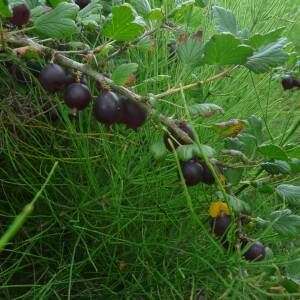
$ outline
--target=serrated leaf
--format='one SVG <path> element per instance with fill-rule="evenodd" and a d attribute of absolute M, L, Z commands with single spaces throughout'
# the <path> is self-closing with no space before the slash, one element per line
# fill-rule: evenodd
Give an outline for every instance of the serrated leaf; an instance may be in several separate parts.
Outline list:
<path fill-rule="evenodd" d="M 244 170 L 244 168 L 234 168 L 236 169 L 230 168 L 226 168 L 224 171 L 225 179 L 226 177 L 226 182 L 228 182 L 233 185 L 235 185 L 239 184 L 243 176 Z"/>
<path fill-rule="evenodd" d="M 275 211 L 270 215 L 270 219 L 272 222 L 272 226 L 275 231 L 284 236 L 294 236 L 292 237 L 299 235 L 300 231 L 300 216 L 296 215 L 292 215 L 292 212 L 288 209 L 284 209 L 286 210 Z"/>
<path fill-rule="evenodd" d="M 272 144 L 263 144 L 258 147 L 258 150 L 261 154 L 269 159 L 274 159 L 287 161 L 288 159 L 288 157 L 285 151 L 279 146 Z"/>
<path fill-rule="evenodd" d="M 254 157 L 255 154 L 257 149 L 257 141 L 256 137 L 250 134 L 246 133 L 240 133 L 239 135 L 238 133 L 238 138 L 241 143 L 241 150 L 246 156 L 250 158 Z"/>
<path fill-rule="evenodd" d="M 256 34 L 252 36 L 249 40 L 245 41 L 245 43 L 254 48 L 257 49 L 268 44 L 276 42 L 278 40 L 285 29 L 285 27 L 281 27 L 281 28 L 276 29 L 268 32 L 264 34 Z"/>
<path fill-rule="evenodd" d="M 262 163 L 261 165 L 262 169 L 263 169 L 270 174 L 288 174 L 291 172 L 291 168 L 289 164 L 286 161 L 276 160 L 274 162 L 270 162 Z"/>
<path fill-rule="evenodd" d="M 215 154 L 215 150 L 209 146 L 205 145 L 200 145 L 201 149 L 201 151 L 199 148 L 197 144 L 191 144 L 189 145 L 182 145 L 180 146 L 176 149 L 179 159 L 182 160 L 186 161 L 191 159 L 196 156 L 197 156 L 201 157 L 202 151 L 209 158 L 214 156 Z"/>
<path fill-rule="evenodd" d="M 150 151 L 156 160 L 160 160 L 166 156 L 167 152 L 167 150 L 163 142 L 160 141 L 155 143 L 150 146 Z"/>
<path fill-rule="evenodd" d="M 250 207 L 249 204 L 242 200 L 236 197 L 231 195 L 227 195 L 228 201 L 229 204 L 232 209 L 235 213 L 246 213 L 250 211 Z"/>
<path fill-rule="evenodd" d="M 203 60 L 206 64 L 213 65 L 219 65 L 240 64 L 245 64 L 247 60 L 253 53 L 253 49 L 247 45 L 242 44 L 242 41 L 238 39 L 229 33 L 221 33 L 223 34 L 214 35 L 207 43 L 204 48 L 204 56 Z"/>
<path fill-rule="evenodd" d="M 122 85 L 129 79 L 130 75 L 131 75 L 136 72 L 138 68 L 138 64 L 134 63 L 130 63 L 128 64 L 123 64 L 119 66 L 113 71 L 112 76 L 112 80 L 117 84 Z"/>
<path fill-rule="evenodd" d="M 144 32 L 144 24 L 141 19 L 136 17 L 131 7 L 125 4 L 120 6 L 114 6 L 112 9 L 112 17 L 104 27 L 102 33 L 105 36 L 114 40 L 121 41 L 131 41 L 142 35 Z"/>
<path fill-rule="evenodd" d="M 245 131 L 245 133 L 248 133 L 256 137 L 258 144 L 260 144 L 263 140 L 263 123 L 262 119 L 254 115 L 253 115 L 248 118 L 247 119 L 248 126 Z"/>
<path fill-rule="evenodd" d="M 189 110 L 192 115 L 201 115 L 204 117 L 209 117 L 215 114 L 216 113 L 224 114 L 224 112 L 223 108 L 215 104 L 211 103 L 203 103 L 199 104 L 194 104 L 190 106 L 189 105 Z"/>
<path fill-rule="evenodd" d="M 156 9 L 152 9 L 146 17 L 148 20 L 152 20 L 159 21 L 163 19 L 164 17 L 162 10 L 159 8 L 154 8 Z"/>
<path fill-rule="evenodd" d="M 218 6 L 213 6 L 213 13 L 216 25 L 217 31 L 222 32 L 228 32 L 234 34 L 232 35 L 237 35 L 238 30 L 237 27 L 237 23 L 236 18 L 234 14 L 231 10 L 227 10 L 222 7 Z"/>
<path fill-rule="evenodd" d="M 12 13 L 11 9 L 7 0 L 0 0 L 0 16 L 6 18 L 6 17 L 10 17 L 12 14 Z"/>
<path fill-rule="evenodd" d="M 214 127 L 219 134 L 225 137 L 236 137 L 242 130 L 246 128 L 246 125 L 244 121 L 236 119 L 232 119 L 232 120 L 220 123 L 214 124 Z"/>
<path fill-rule="evenodd" d="M 102 6 L 98 0 L 95 0 L 93 1 L 82 9 L 80 10 L 78 15 L 80 19 L 83 19 L 88 18 L 91 16 L 98 15 L 99 21 L 100 19 L 101 12 L 103 7 Z"/>
<path fill-rule="evenodd" d="M 34 27 L 36 32 L 41 36 L 55 38 L 62 38 L 67 37 L 71 35 L 75 32 L 77 27 L 74 20 L 80 7 L 74 4 L 62 2 L 51 11 L 47 14 L 43 14 L 34 21 Z"/>
<path fill-rule="evenodd" d="M 278 66 L 282 64 L 287 60 L 288 56 L 283 49 L 286 43 L 285 39 L 280 39 L 278 42 L 272 43 L 260 48 L 251 56 L 247 60 L 245 66 L 252 71 L 256 73 L 262 73 L 270 71 L 274 67 Z"/>
<path fill-rule="evenodd" d="M 203 43 L 195 38 L 191 38 L 185 42 L 178 48 L 177 53 L 179 58 L 183 64 L 190 65 L 195 65 L 200 64 L 202 60 L 203 50 Z"/>
<path fill-rule="evenodd" d="M 175 14 L 178 16 L 182 15 L 188 8 L 195 4 L 195 0 L 176 0 L 177 4 L 175 8 L 170 14 L 170 16 L 173 16 Z"/>
<path fill-rule="evenodd" d="M 276 189 L 276 191 L 279 197 L 283 200 L 293 205 L 300 205 L 300 186 L 296 186 L 288 184 L 281 184 L 283 185 L 279 185 Z"/>
<path fill-rule="evenodd" d="M 138 13 L 144 16 L 148 16 L 150 14 L 151 10 L 151 6 L 148 0 L 130 0 L 129 2 L 131 3 Z"/>

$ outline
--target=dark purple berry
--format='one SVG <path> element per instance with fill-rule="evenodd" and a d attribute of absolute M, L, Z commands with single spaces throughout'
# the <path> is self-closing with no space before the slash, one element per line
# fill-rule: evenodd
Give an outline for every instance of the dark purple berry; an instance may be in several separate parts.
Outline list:
<path fill-rule="evenodd" d="M 294 86 L 294 78 L 292 77 L 287 77 L 289 78 L 284 78 L 282 81 L 282 85 L 285 90 L 288 90 L 293 88 Z"/>
<path fill-rule="evenodd" d="M 294 79 L 294 87 L 300 88 L 300 79 Z"/>
<path fill-rule="evenodd" d="M 95 119 L 101 123 L 109 125 L 110 124 L 117 123 L 120 119 L 121 113 L 121 109 L 120 102 L 118 97 L 115 93 L 111 92 L 105 92 L 98 96 L 94 104 L 93 108 L 93 112 Z"/>
<path fill-rule="evenodd" d="M 128 126 L 126 127 L 136 130 L 145 123 L 147 117 L 147 113 L 143 107 L 141 105 L 134 101 L 130 99 L 123 97 L 121 99 L 120 97 L 121 111 L 121 115 L 120 122 L 124 123 Z"/>
<path fill-rule="evenodd" d="M 18 4 L 12 8 L 12 15 L 9 19 L 10 23 L 17 26 L 21 26 L 26 24 L 29 20 L 30 16 L 30 10 L 26 4 Z"/>
<path fill-rule="evenodd" d="M 186 143 L 179 137 L 178 137 L 176 133 L 171 130 L 170 129 L 168 134 L 168 132 L 165 133 L 164 138 L 164 143 L 166 147 L 169 151 L 172 151 L 172 147 L 170 141 L 169 141 L 170 139 L 175 149 L 179 146 L 181 145 L 185 145 Z M 179 124 L 178 127 L 186 133 L 187 133 L 189 137 L 193 140 L 195 140 L 195 138 L 191 127 L 187 124 Z"/>
<path fill-rule="evenodd" d="M 68 85 L 65 92 L 64 96 L 64 100 L 67 106 L 71 108 L 76 108 L 77 110 L 81 110 L 87 107 L 90 101 L 90 95 L 88 87 L 86 85 L 79 83 L 73 83 L 69 85 Z"/>
<path fill-rule="evenodd" d="M 181 162 L 181 167 L 183 176 L 185 180 L 186 185 L 191 186 L 195 185 L 199 183 L 203 180 L 203 168 L 200 163 L 197 162 L 193 160 L 192 160 L 185 162 Z"/>
<path fill-rule="evenodd" d="M 56 64 L 51 63 L 42 69 L 42 70 L 39 75 L 39 80 L 41 84 L 45 90 L 52 93 L 60 90 L 64 87 L 65 83 L 65 80 L 66 76 L 64 71 L 62 67 Z"/>
<path fill-rule="evenodd" d="M 264 246 L 261 242 L 257 241 L 253 243 L 244 254 L 245 259 L 249 261 L 259 261 L 264 259 L 266 255 L 266 251 Z"/>
<path fill-rule="evenodd" d="M 208 185 L 213 185 L 215 183 L 215 179 L 212 172 L 211 171 L 207 165 L 204 161 L 200 161 L 201 164 L 203 168 L 203 178 L 202 182 Z M 218 175 L 223 175 L 224 173 L 224 172 L 223 168 L 214 166 L 215 169 Z"/>
<path fill-rule="evenodd" d="M 82 9 L 88 5 L 89 3 L 90 5 L 91 0 L 75 0 L 75 2 L 80 8 L 81 9 Z"/>
<path fill-rule="evenodd" d="M 214 234 L 218 237 L 222 237 L 227 231 L 231 223 L 231 216 L 224 213 L 222 213 L 222 214 L 212 220 L 212 226 Z"/>

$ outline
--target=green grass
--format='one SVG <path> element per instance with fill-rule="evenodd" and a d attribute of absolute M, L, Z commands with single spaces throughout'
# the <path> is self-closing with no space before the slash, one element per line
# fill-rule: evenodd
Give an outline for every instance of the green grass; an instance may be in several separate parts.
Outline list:
<path fill-rule="evenodd" d="M 0 299 L 196 299 L 196 293 L 201 294 L 200 299 L 299 299 L 300 295 L 290 295 L 284 290 L 277 292 L 269 288 L 276 286 L 280 273 L 284 275 L 288 259 L 292 263 L 298 259 L 299 242 L 284 240 L 270 229 L 246 228 L 250 237 L 259 239 L 273 250 L 274 258 L 258 263 L 248 263 L 233 251 L 224 252 L 223 247 L 210 235 L 207 220 L 209 203 L 216 199 L 215 188 L 209 188 L 201 185 L 185 190 L 178 180 L 176 160 L 172 153 L 164 161 L 155 161 L 149 150 L 151 144 L 162 137 L 164 131 L 151 120 L 136 133 L 121 126 L 114 127 L 107 131 L 93 120 L 90 109 L 80 113 L 78 126 L 69 121 L 67 109 L 58 101 L 58 108 L 63 118 L 55 125 L 42 115 L 38 115 L 48 97 L 33 80 L 29 90 L 20 83 L 12 79 L 9 73 L 1 66 L 1 110 L 0 129 L 2 149 L 0 167 L 1 194 L 0 199 L 1 226 L 0 232 L 1 236 L 22 210 L 40 190 L 56 160 L 58 165 L 50 181 L 36 202 L 32 213 L 15 236 L 0 255 Z M 193 124 L 199 136 L 200 141 L 220 149 L 222 140 L 202 125 L 234 118 L 244 119 L 255 113 L 265 120 L 273 137 L 281 136 L 300 113 L 295 109 L 300 92 L 291 94 L 283 92 L 278 81 L 271 81 L 271 74 L 256 76 L 241 68 L 233 72 L 231 77 L 211 83 L 195 96 L 191 91 L 185 94 L 188 103 L 195 100 L 212 102 L 223 106 L 226 112 L 225 116 L 215 116 L 208 120 L 196 119 Z M 254 32 L 262 33 L 282 25 L 287 26 L 287 34 L 299 25 L 299 1 L 243 0 L 218 1 L 236 12 L 241 27 L 252 28 Z M 169 81 L 156 84 L 149 84 L 138 87 L 138 93 L 158 93 L 181 82 L 185 84 L 192 82 L 191 72 L 175 61 L 168 62 L 167 40 L 168 32 L 157 33 L 158 46 L 153 54 L 133 50 L 123 59 L 139 63 L 138 81 L 164 73 L 171 76 Z M 266 217 L 272 210 L 283 208 L 283 203 L 273 195 L 267 196 L 249 188 L 242 196 L 251 206 L 253 216 Z M 175 95 L 158 104 L 158 109 L 169 115 L 185 116 L 181 95 Z M 207 11 L 201 22 L 205 38 L 209 37 L 214 30 L 211 14 Z M 199 79 L 206 79 L 218 70 L 206 67 L 193 72 Z M 93 96 L 99 93 L 90 79 Z M 208 89 L 211 95 L 205 99 Z M 299 132 L 294 138 L 299 140 Z"/>

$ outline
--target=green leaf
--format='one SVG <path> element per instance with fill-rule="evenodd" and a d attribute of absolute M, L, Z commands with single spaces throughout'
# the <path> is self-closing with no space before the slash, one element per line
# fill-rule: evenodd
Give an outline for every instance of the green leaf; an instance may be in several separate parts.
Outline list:
<path fill-rule="evenodd" d="M 159 21 L 163 19 L 164 17 L 162 10 L 159 8 L 154 8 L 156 9 L 152 9 L 146 17 L 149 20 L 154 20 Z"/>
<path fill-rule="evenodd" d="M 300 205 L 300 186 L 296 186 L 288 184 L 281 184 L 283 185 L 279 185 L 276 189 L 276 191 L 279 197 L 283 200 L 293 205 Z"/>
<path fill-rule="evenodd" d="M 186 161 L 191 159 L 196 156 L 200 156 L 201 158 L 201 154 L 203 152 L 205 153 L 207 157 L 213 157 L 215 154 L 215 150 L 209 146 L 205 145 L 201 145 L 202 152 L 201 151 L 197 145 L 198 144 L 191 144 L 189 145 L 182 145 L 180 146 L 176 149 L 179 159 L 182 160 Z"/>
<path fill-rule="evenodd" d="M 226 168 L 224 171 L 225 179 L 226 177 L 226 182 L 228 182 L 233 185 L 235 185 L 239 184 L 243 176 L 244 170 L 244 168 L 234 168 L 236 169 L 230 168 Z"/>
<path fill-rule="evenodd" d="M 257 49 L 268 44 L 276 42 L 278 40 L 285 29 L 285 27 L 282 27 L 271 31 L 264 34 L 256 34 L 252 36 L 249 40 L 245 41 L 245 43 L 254 48 Z"/>
<path fill-rule="evenodd" d="M 207 6 L 208 4 L 208 0 L 196 0 L 196 4 L 201 7 L 203 8 Z"/>
<path fill-rule="evenodd" d="M 288 157 L 285 151 L 279 146 L 272 144 L 263 144 L 258 147 L 258 151 L 264 156 L 269 159 L 274 159 L 287 161 L 288 159 Z"/>
<path fill-rule="evenodd" d="M 90 3 L 90 4 L 86 6 L 82 9 L 80 10 L 78 16 L 80 17 L 78 18 L 84 19 L 89 17 L 92 15 L 98 15 L 99 20 L 102 10 L 103 7 L 102 6 L 98 0 L 95 0 Z"/>
<path fill-rule="evenodd" d="M 256 154 L 257 146 L 257 141 L 256 137 L 250 134 L 244 133 L 242 133 L 238 135 L 238 138 L 241 143 L 241 150 L 247 157 L 252 158 Z"/>
<path fill-rule="evenodd" d="M 113 71 L 112 75 L 112 79 L 116 84 L 121 85 L 122 85 L 129 79 L 130 75 L 131 75 L 136 72 L 138 68 L 138 64 L 134 63 L 131 63 L 127 64 L 123 64 L 119 66 Z"/>
<path fill-rule="evenodd" d="M 178 48 L 177 53 L 179 58 L 183 64 L 190 65 L 195 65 L 200 64 L 202 60 L 203 50 L 203 43 L 195 38 L 191 38 L 185 42 Z"/>
<path fill-rule="evenodd" d="M 291 168 L 289 164 L 286 161 L 276 160 L 273 162 L 269 162 L 263 163 L 262 162 L 261 167 L 270 174 L 288 174 L 291 172 Z"/>
<path fill-rule="evenodd" d="M 299 293 L 299 289 L 300 287 L 299 283 L 298 283 L 295 281 L 291 279 L 287 278 L 281 281 L 281 285 L 290 293 Z"/>
<path fill-rule="evenodd" d="M 131 3 L 138 13 L 144 16 L 148 16 L 150 14 L 151 10 L 151 6 L 148 0 L 130 0 L 129 2 Z"/>
<path fill-rule="evenodd" d="M 248 126 L 245 131 L 245 133 L 248 133 L 256 137 L 258 144 L 260 144 L 263 140 L 263 123 L 262 119 L 254 115 L 253 115 L 248 118 L 247 117 Z"/>
<path fill-rule="evenodd" d="M 246 45 L 242 44 L 242 41 L 238 39 L 229 33 L 223 33 L 218 35 L 214 35 L 208 42 L 205 46 L 204 51 L 204 59 L 203 59 L 206 64 L 213 65 L 219 65 L 240 64 L 246 64 L 247 58 L 253 54 L 252 48 Z"/>
<path fill-rule="evenodd" d="M 56 38 L 62 38 L 67 37 L 71 35 L 76 31 L 77 27 L 74 21 L 76 17 L 79 7 L 74 4 L 63 2 L 50 12 L 48 14 L 44 14 L 37 18 L 34 22 L 35 31 L 40 35 L 45 37 Z"/>
<path fill-rule="evenodd" d="M 246 213 L 250 211 L 250 207 L 249 204 L 242 200 L 234 196 L 228 194 L 227 196 L 230 207 L 232 208 L 235 213 Z"/>
<path fill-rule="evenodd" d="M 300 216 L 296 215 L 292 215 L 292 211 L 288 209 L 284 209 L 286 210 L 275 211 L 270 215 L 270 219 L 272 222 L 272 226 L 275 231 L 284 236 L 289 236 L 293 237 L 299 235 L 300 233 Z"/>
<path fill-rule="evenodd" d="M 247 68 L 256 73 L 262 73 L 270 71 L 274 67 L 278 66 L 282 64 L 287 60 L 288 56 L 283 49 L 286 43 L 285 39 L 280 39 L 278 42 L 272 43 L 258 49 L 259 50 L 249 57 L 245 65 Z"/>
<path fill-rule="evenodd" d="M 290 165 L 293 173 L 300 173 L 300 160 L 296 158 L 292 158 L 289 162 Z"/>
<path fill-rule="evenodd" d="M 0 0 L 0 16 L 6 18 L 4 17 L 9 17 L 13 14 L 12 13 L 11 9 L 7 0 Z"/>
<path fill-rule="evenodd" d="M 189 110 L 192 115 L 201 115 L 205 117 L 209 117 L 215 114 L 216 113 L 224 114 L 224 112 L 223 108 L 215 104 L 211 103 L 203 103 L 199 104 L 194 104 L 190 106 L 189 105 Z"/>
<path fill-rule="evenodd" d="M 177 4 L 174 10 L 170 13 L 169 17 L 176 15 L 179 16 L 183 14 L 188 8 L 195 4 L 195 0 L 177 0 Z"/>
<path fill-rule="evenodd" d="M 46 0 L 47 5 L 49 5 L 49 6 L 54 8 L 55 7 L 60 3 L 63 2 L 67 2 L 64 0 Z"/>
<path fill-rule="evenodd" d="M 150 146 L 150 151 L 156 160 L 160 160 L 162 159 L 166 156 L 167 152 L 167 150 L 163 142 L 161 141 L 155 143 Z"/>
<path fill-rule="evenodd" d="M 217 6 L 213 6 L 213 13 L 216 24 L 217 31 L 222 32 L 227 32 L 231 33 L 236 36 L 238 31 L 236 18 L 234 14 L 231 10 L 227 10 L 222 7 Z"/>
<path fill-rule="evenodd" d="M 144 28 L 145 24 L 143 23 L 141 18 L 137 18 L 134 13 L 131 7 L 125 4 L 120 6 L 114 6 L 112 9 L 112 17 L 104 27 L 102 33 L 105 36 L 114 40 L 121 41 L 131 41 L 142 35 L 144 32 Z"/>
<path fill-rule="evenodd" d="M 288 147 L 290 148 L 286 150 L 287 153 L 289 157 L 300 159 L 300 146 L 298 145 L 293 145 L 295 146 Z"/>

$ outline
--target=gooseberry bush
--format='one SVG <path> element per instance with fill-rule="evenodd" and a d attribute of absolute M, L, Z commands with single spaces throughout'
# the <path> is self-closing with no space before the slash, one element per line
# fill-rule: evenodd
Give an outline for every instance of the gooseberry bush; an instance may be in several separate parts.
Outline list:
<path fill-rule="evenodd" d="M 203 143 L 200 129 L 195 129 L 194 125 L 217 114 L 224 115 L 224 109 L 216 103 L 191 103 L 186 93 L 199 90 L 202 86 L 234 75 L 235 70 L 243 68 L 255 76 L 265 73 L 272 73 L 273 78 L 282 88 L 282 93 L 292 93 L 300 88 L 300 59 L 292 43 L 283 36 L 285 28 L 277 28 L 265 33 L 254 33 L 248 28 L 240 28 L 233 12 L 217 5 L 210 7 L 207 0 L 172 1 L 171 6 L 152 7 L 147 0 L 132 0 L 125 3 L 116 3 L 112 6 L 110 1 L 86 0 L 66 1 L 62 0 L 14 1 L 0 0 L 1 32 L 1 60 L 9 70 L 21 64 L 29 70 L 34 84 L 39 85 L 52 101 L 45 111 L 53 122 L 61 117 L 52 107 L 59 101 L 69 107 L 72 120 L 76 123 L 76 117 L 83 110 L 91 110 L 95 122 L 113 132 L 115 124 L 124 124 L 130 130 L 136 131 L 147 122 L 152 122 L 164 130 L 163 138 L 149 148 L 155 159 L 161 160 L 170 152 L 178 167 L 178 175 L 183 186 L 187 189 L 191 186 L 202 184 L 212 186 L 214 201 L 207 207 L 210 232 L 226 250 L 237 252 L 248 261 L 254 262 L 268 259 L 273 252 L 261 242 L 251 238 L 251 228 L 258 226 L 272 229 L 285 238 L 292 240 L 300 235 L 300 217 L 292 211 L 300 204 L 300 186 L 288 183 L 300 173 L 300 144 L 294 142 L 293 138 L 300 125 L 300 121 L 294 122 L 282 136 L 273 137 L 268 129 L 268 124 L 261 118 L 253 115 L 244 120 L 228 119 L 206 126 L 224 145 L 220 151 Z M 175 82 L 166 74 L 147 79 L 155 84 L 168 79 L 170 88 L 157 94 L 138 94 L 138 87 L 146 82 L 139 82 L 137 62 L 117 60 L 132 48 L 139 48 L 151 53 L 156 46 L 156 35 L 161 31 L 168 31 L 174 38 L 169 44 L 169 58 L 175 57 L 187 68 L 193 69 L 195 81 L 185 85 L 180 82 Z M 249 187 L 282 200 L 282 209 L 274 211 L 266 218 L 252 217 L 249 204 L 241 196 Z M 210 36 L 200 30 L 183 27 L 183 20 L 188 16 L 193 20 L 203 9 L 213 16 L 216 32 Z M 184 107 L 183 116 L 166 116 L 159 111 L 161 100 L 172 96 L 180 98 Z M 293 293 L 298 282 L 283 275 L 282 284 Z M 207 78 L 199 78 L 196 71 L 208 67 L 212 75 Z M 92 84 L 98 87 L 99 94 L 93 96 L 89 88 Z M 192 206 L 188 204 L 193 217 L 198 218 Z"/>

